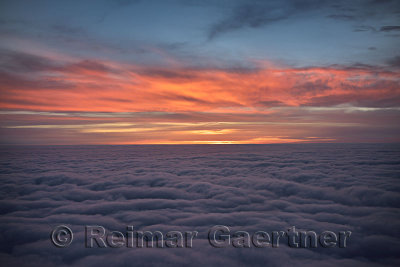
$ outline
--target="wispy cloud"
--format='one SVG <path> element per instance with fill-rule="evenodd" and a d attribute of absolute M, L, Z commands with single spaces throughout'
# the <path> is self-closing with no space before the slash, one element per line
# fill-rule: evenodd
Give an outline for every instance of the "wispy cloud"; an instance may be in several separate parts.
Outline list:
<path fill-rule="evenodd" d="M 208 39 L 211 40 L 220 35 L 225 33 L 247 27 L 253 28 L 257 28 L 286 19 L 295 14 L 301 13 L 310 8 L 316 8 L 319 4 L 313 4 L 306 1 L 237 1 L 240 2 L 229 11 L 227 17 L 212 25 L 208 33 Z"/>

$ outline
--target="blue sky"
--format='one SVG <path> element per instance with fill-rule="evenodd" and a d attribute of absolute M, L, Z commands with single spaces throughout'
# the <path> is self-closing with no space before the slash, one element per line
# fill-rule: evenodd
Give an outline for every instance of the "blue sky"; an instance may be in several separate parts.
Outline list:
<path fill-rule="evenodd" d="M 1 9 L 1 34 L 10 40 L 4 40 L 3 47 L 12 48 L 14 39 L 28 39 L 41 45 L 42 49 L 57 50 L 62 49 L 70 54 L 110 58 L 114 60 L 131 61 L 148 64 L 166 63 L 168 56 L 183 61 L 189 65 L 249 65 L 254 60 L 272 60 L 282 64 L 301 66 L 325 66 L 331 64 L 384 64 L 399 52 L 399 16 L 400 4 L 396 1 L 314 1 L 137 1 L 3 1 Z M 396 26 L 391 30 L 381 30 L 388 26 Z M 159 49 L 166 55 L 156 54 Z"/>

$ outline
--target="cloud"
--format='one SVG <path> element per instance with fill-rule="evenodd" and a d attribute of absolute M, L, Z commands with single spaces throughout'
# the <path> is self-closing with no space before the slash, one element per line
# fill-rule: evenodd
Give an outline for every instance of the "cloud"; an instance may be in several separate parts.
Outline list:
<path fill-rule="evenodd" d="M 362 25 L 361 26 L 357 26 L 354 30 L 356 32 L 362 32 L 366 31 L 377 32 L 387 32 L 398 31 L 400 30 L 400 26 L 382 26 L 378 31 L 375 27 Z"/>
<path fill-rule="evenodd" d="M 354 32 L 364 32 L 366 31 L 377 32 L 376 28 L 375 28 L 371 26 L 362 25 L 360 26 L 355 27 Z"/>
<path fill-rule="evenodd" d="M 301 68 L 278 66 L 266 61 L 247 67 L 218 68 L 214 67 L 194 67 L 178 65 L 167 68 L 145 66 L 100 60 L 37 55 L 3 50 L 3 60 L 0 64 L 0 80 L 2 84 L 0 107 L 3 112 L 1 129 L 3 142 L 42 143 L 46 140 L 51 143 L 98 143 L 210 143 L 248 143 L 311 142 L 306 136 L 317 136 L 319 141 L 339 140 L 348 141 L 362 140 L 367 142 L 381 137 L 368 135 L 373 133 L 376 125 L 390 129 L 383 135 L 390 140 L 397 140 L 394 136 L 397 128 L 393 126 L 400 102 L 398 72 L 396 57 L 387 61 L 386 65 L 376 66 L 363 64 L 335 65 L 324 67 L 313 66 Z M 346 133 L 345 127 L 363 128 L 364 133 L 357 137 L 349 133 L 347 137 L 337 131 L 338 126 Z M 337 137 L 322 129 L 322 124 L 329 128 Z M 130 125 L 121 127 L 122 122 Z M 97 126 L 102 123 L 109 126 Z M 357 124 L 361 118 L 363 123 Z M 117 127 L 111 127 L 114 122 Z M 384 112 L 386 117 L 381 119 Z"/>
<path fill-rule="evenodd" d="M 207 39 L 211 40 L 221 35 L 229 32 L 246 28 L 259 28 L 281 21 L 286 20 L 293 23 L 296 18 L 307 15 L 314 16 L 316 12 L 327 18 L 335 20 L 354 21 L 364 22 L 368 19 L 373 18 L 382 18 L 383 14 L 387 17 L 392 18 L 396 18 L 399 10 L 399 5 L 394 1 L 360 1 L 352 3 L 345 1 L 338 1 L 333 4 L 328 1 L 310 1 L 297 0 L 293 1 L 246 1 L 235 1 L 225 18 L 213 24 L 209 30 Z M 380 28 L 381 32 L 397 31 L 399 26 L 384 26 Z M 376 31 L 374 27 L 368 26 L 359 26 L 354 31 Z"/>
<path fill-rule="evenodd" d="M 326 16 L 329 18 L 343 20 L 355 20 L 355 16 L 342 14 L 334 14 Z"/>
<path fill-rule="evenodd" d="M 249 108 L 260 107 L 260 103 L 266 103 L 270 106 L 275 104 L 280 106 L 323 105 L 314 100 L 330 97 L 337 99 L 332 105 L 363 102 L 383 101 L 390 98 L 395 100 L 383 106 L 398 105 L 397 74 L 395 61 L 390 61 L 388 67 L 357 64 L 345 66 L 333 65 L 329 67 L 309 67 L 305 68 L 279 67 L 267 62 L 260 62 L 252 67 L 215 68 L 211 67 L 197 68 L 178 65 L 167 68 L 145 66 L 90 59 L 60 60 L 56 58 L 39 56 L 11 51 L 3 51 L 4 60 L 0 65 L 0 78 L 3 84 L 2 93 L 3 98 L 0 105 L 2 109 L 36 110 L 45 111 L 106 112 L 183 112 L 210 111 L 227 108 Z M 154 100 L 158 103 L 155 111 Z"/>
<path fill-rule="evenodd" d="M 396 56 L 391 59 L 386 62 L 391 66 L 395 68 L 400 68 L 400 56 Z"/>
<path fill-rule="evenodd" d="M 42 56 L 21 52 L 11 51 L 2 49 L 0 52 L 0 56 L 2 60 L 1 63 L 1 67 L 5 70 L 19 72 L 21 72 L 34 71 L 32 72 L 48 70 L 53 68 L 56 66 L 54 62 L 47 58 Z"/>
<path fill-rule="evenodd" d="M 248 4 L 250 5 L 243 5 L 238 7 L 233 10 L 233 14 L 229 17 L 213 25 L 209 32 L 208 37 L 210 40 L 221 34 L 234 30 L 236 30 L 245 27 L 250 27 L 255 28 L 266 25 L 266 24 L 277 21 L 287 18 L 288 14 L 282 13 L 275 13 L 268 8 L 264 6 L 260 5 Z"/>
<path fill-rule="evenodd" d="M 228 16 L 220 21 L 212 25 L 208 33 L 208 39 L 211 40 L 222 34 L 235 30 L 247 27 L 254 28 L 258 28 L 279 21 L 284 20 L 295 14 L 300 13 L 309 8 L 317 6 L 317 4 L 313 4 L 309 1 L 285 1 L 281 2 L 277 1 L 268 1 L 270 2 L 257 1 L 243 2 L 239 1 L 239 4 L 233 7 Z"/>
<path fill-rule="evenodd" d="M 384 26 L 380 28 L 380 31 L 383 32 L 400 31 L 400 26 Z"/>
<path fill-rule="evenodd" d="M 60 265 L 93 266 L 110 261 L 115 265 L 125 265 L 135 259 L 136 264 L 170 265 L 185 264 L 214 266 L 229 263 L 234 266 L 282 266 L 282 257 L 300 266 L 308 266 L 324 260 L 333 267 L 339 264 L 346 266 L 362 265 L 369 266 L 394 265 L 398 263 L 400 218 L 397 214 L 400 207 L 397 179 L 400 164 L 398 147 L 390 144 L 309 144 L 305 145 L 216 146 L 110 146 L 26 147 L 2 148 L 1 186 L 0 210 L 2 215 L 0 246 L 2 262 L 29 264 L 49 266 Z M 297 229 L 321 231 L 353 231 L 346 249 L 293 249 L 287 247 L 287 240 L 283 239 L 279 248 L 254 249 L 212 248 L 206 239 L 208 230 L 216 224 L 228 225 L 233 231 L 242 230 L 250 232 L 284 230 L 294 225 Z M 84 248 L 84 225 L 101 225 L 110 230 L 126 231 L 126 225 L 133 225 L 136 230 L 199 231 L 193 249 L 88 249 Z M 60 224 L 68 224 L 75 233 L 74 241 L 69 248 L 57 249 L 50 244 L 49 235 L 52 228 Z"/>

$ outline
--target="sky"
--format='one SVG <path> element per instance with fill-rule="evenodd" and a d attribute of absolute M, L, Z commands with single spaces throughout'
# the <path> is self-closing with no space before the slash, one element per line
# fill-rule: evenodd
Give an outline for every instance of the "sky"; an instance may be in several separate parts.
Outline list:
<path fill-rule="evenodd" d="M 338 1 L 266 1 L 238 0 L 220 1 L 168 0 L 164 1 L 116 0 L 84 1 L 12 1 L 2 0 L 0 6 L 0 144 L 62 145 L 77 144 L 244 144 L 346 142 L 400 142 L 400 1 Z"/>

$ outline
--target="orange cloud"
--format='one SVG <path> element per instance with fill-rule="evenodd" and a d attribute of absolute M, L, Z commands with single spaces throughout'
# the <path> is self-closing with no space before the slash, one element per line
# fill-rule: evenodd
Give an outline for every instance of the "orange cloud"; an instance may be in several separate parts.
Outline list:
<path fill-rule="evenodd" d="M 220 69 L 148 68 L 132 65 L 85 60 L 81 62 L 60 64 L 50 63 L 41 65 L 31 73 L 27 72 L 3 72 L 0 78 L 2 83 L 0 109 L 55 111 L 91 111 L 114 112 L 163 111 L 167 112 L 222 111 L 259 112 L 266 108 L 276 106 L 322 106 L 352 103 L 368 105 L 381 101 L 383 106 L 399 100 L 399 73 L 381 70 L 373 70 L 366 68 L 309 68 L 299 69 L 274 67 L 269 62 L 267 67 L 249 71 L 221 70 Z"/>
<path fill-rule="evenodd" d="M 22 58 L 7 63 L 0 72 L 1 94 L 0 105 L 3 121 L 0 129 L 9 142 L 21 142 L 28 136 L 31 143 L 36 143 L 143 144 L 227 144 L 353 141 L 364 134 L 366 140 L 376 141 L 382 139 L 395 141 L 394 134 L 397 130 L 391 126 L 398 118 L 398 107 L 400 103 L 399 71 L 380 68 L 374 69 L 370 67 L 288 68 L 279 67 L 267 62 L 259 62 L 259 68 L 253 70 L 189 68 L 174 64 L 169 68 L 155 68 L 111 62 L 90 60 L 66 61 L 23 55 L 13 55 Z M 385 129 L 376 134 L 371 125 Z"/>

